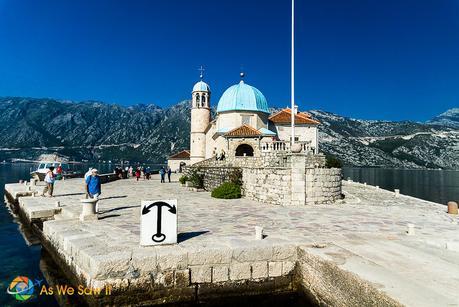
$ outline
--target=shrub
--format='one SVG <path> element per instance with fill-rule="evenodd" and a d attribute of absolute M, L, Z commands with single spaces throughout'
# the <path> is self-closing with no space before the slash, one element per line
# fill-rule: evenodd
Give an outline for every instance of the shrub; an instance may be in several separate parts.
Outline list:
<path fill-rule="evenodd" d="M 240 169 L 235 169 L 231 172 L 230 172 L 228 177 L 230 182 L 236 185 L 241 186 L 242 186 L 242 170 Z"/>
<path fill-rule="evenodd" d="M 343 164 L 342 163 L 340 160 L 333 156 L 326 156 L 326 162 L 325 166 L 328 168 L 342 168 Z"/>
<path fill-rule="evenodd" d="M 193 187 L 201 189 L 204 187 L 204 175 L 199 173 L 198 170 L 192 170 L 190 175 L 189 177 L 189 181 L 191 181 L 193 185 Z"/>
<path fill-rule="evenodd" d="M 184 183 L 189 180 L 188 176 L 184 175 L 183 175 L 179 178 L 179 182 L 182 184 L 186 184 Z"/>
<path fill-rule="evenodd" d="M 226 199 L 232 199 L 241 198 L 241 187 L 238 185 L 231 182 L 226 182 L 221 185 L 213 190 L 211 194 L 211 196 L 215 198 Z"/>

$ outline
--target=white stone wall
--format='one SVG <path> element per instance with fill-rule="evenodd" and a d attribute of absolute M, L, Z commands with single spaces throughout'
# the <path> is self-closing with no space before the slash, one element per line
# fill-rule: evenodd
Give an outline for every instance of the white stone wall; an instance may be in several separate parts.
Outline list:
<path fill-rule="evenodd" d="M 245 197 L 259 201 L 263 203 L 275 205 L 283 205 L 290 204 L 291 190 L 290 182 L 291 178 L 290 169 L 282 168 L 243 168 L 243 189 Z"/>
<path fill-rule="evenodd" d="M 206 136 L 205 132 L 210 122 L 210 109 L 206 108 L 192 108 L 191 113 L 191 124 L 190 147 L 190 152 L 191 164 L 205 159 L 206 153 Z"/>
<path fill-rule="evenodd" d="M 250 121 L 249 125 L 257 129 L 264 128 L 268 128 L 268 115 L 264 113 L 256 112 L 233 111 L 235 112 L 227 112 L 219 113 L 217 117 L 217 130 L 223 128 L 233 129 L 242 126 L 242 116 L 250 116 Z"/>
<path fill-rule="evenodd" d="M 318 129 L 316 125 L 295 125 L 295 136 L 298 137 L 298 141 L 303 142 L 311 142 L 311 147 L 316 148 L 316 153 L 318 153 Z M 277 132 L 279 140 L 285 141 L 289 141 L 291 134 L 291 125 L 275 125 L 272 131 Z"/>
<path fill-rule="evenodd" d="M 188 159 L 169 159 L 168 162 L 168 167 L 174 172 L 178 172 L 180 169 L 180 165 L 181 163 L 185 163 L 185 165 L 189 165 L 190 164 L 190 160 Z"/>
<path fill-rule="evenodd" d="M 324 168 L 310 168 L 306 169 L 305 180 L 306 204 L 317 204 L 332 203 L 337 200 L 341 198 L 342 188 L 341 180 L 342 180 L 341 176 L 342 172 L 341 169 L 334 168 L 330 169 Z"/>

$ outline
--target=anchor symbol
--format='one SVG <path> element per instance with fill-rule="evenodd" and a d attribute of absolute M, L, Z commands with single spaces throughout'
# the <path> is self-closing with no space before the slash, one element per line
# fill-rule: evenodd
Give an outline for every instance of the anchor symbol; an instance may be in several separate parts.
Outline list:
<path fill-rule="evenodd" d="M 148 214 L 149 213 L 151 208 L 157 206 L 157 232 L 152 237 L 153 241 L 158 243 L 163 241 L 166 239 L 166 235 L 162 233 L 161 232 L 162 211 L 162 207 L 168 207 L 169 209 L 168 211 L 173 214 L 176 214 L 176 205 L 172 206 L 164 202 L 160 201 L 153 203 L 149 205 L 144 206 L 142 210 L 142 215 Z"/>

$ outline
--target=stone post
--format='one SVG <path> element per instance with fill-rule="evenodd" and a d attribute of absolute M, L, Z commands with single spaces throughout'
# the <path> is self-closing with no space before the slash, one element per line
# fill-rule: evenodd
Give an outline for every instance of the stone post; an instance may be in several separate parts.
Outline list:
<path fill-rule="evenodd" d="M 450 200 L 447 204 L 448 208 L 448 213 L 450 214 L 457 215 L 458 213 L 458 206 L 457 202 L 451 201 Z"/>
<path fill-rule="evenodd" d="M 83 204 L 82 208 L 82 212 L 80 216 L 80 221 L 96 220 L 98 219 L 96 211 L 96 205 L 98 201 L 98 199 L 88 198 L 90 199 L 83 199 L 79 201 Z"/>
<path fill-rule="evenodd" d="M 400 194 L 400 190 L 399 189 L 395 189 L 394 192 L 396 198 L 398 198 Z"/>
<path fill-rule="evenodd" d="M 302 206 L 306 204 L 306 156 L 303 154 L 292 154 L 291 159 L 291 205 L 298 206 Z"/>

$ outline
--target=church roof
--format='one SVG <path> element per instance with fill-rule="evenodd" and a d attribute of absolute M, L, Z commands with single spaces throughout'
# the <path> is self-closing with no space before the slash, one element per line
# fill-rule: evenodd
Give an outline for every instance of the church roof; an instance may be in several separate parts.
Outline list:
<path fill-rule="evenodd" d="M 281 124 L 290 124 L 291 122 L 291 110 L 290 108 L 286 108 L 270 116 L 268 119 L 274 123 Z M 312 119 L 311 115 L 307 113 L 302 112 L 295 114 L 295 124 L 316 124 L 314 125 L 320 124 L 320 122 L 316 120 Z"/>
<path fill-rule="evenodd" d="M 169 155 L 169 159 L 190 159 L 190 152 L 188 150 L 184 150 L 182 151 L 177 153 L 170 156 Z"/>
<path fill-rule="evenodd" d="M 219 101 L 217 108 L 217 113 L 221 112 L 232 111 L 249 111 L 269 113 L 268 104 L 266 99 L 262 93 L 256 88 L 245 83 L 242 79 L 239 83 L 230 87 L 224 92 Z"/>
<path fill-rule="evenodd" d="M 237 128 L 231 130 L 224 135 L 226 137 L 252 137 L 261 136 L 262 134 L 261 132 L 254 128 L 246 124 L 243 125 Z"/>
<path fill-rule="evenodd" d="M 209 85 L 201 80 L 194 85 L 193 90 L 192 92 L 201 91 L 210 92 L 210 88 Z"/>

